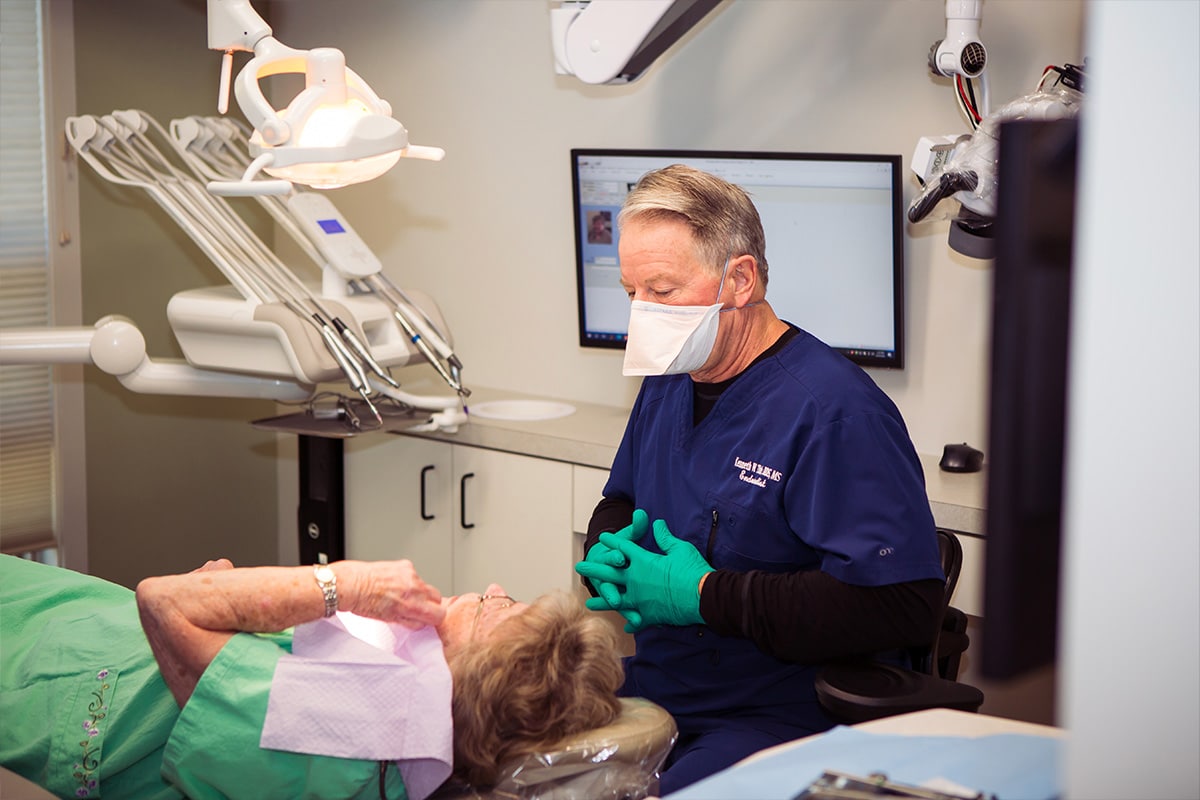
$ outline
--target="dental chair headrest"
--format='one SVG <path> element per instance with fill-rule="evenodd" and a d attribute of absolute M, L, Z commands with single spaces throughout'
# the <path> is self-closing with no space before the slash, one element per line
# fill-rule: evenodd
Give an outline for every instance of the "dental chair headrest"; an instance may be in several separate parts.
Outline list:
<path fill-rule="evenodd" d="M 502 767 L 497 785 L 486 791 L 450 781 L 436 792 L 430 800 L 495 800 L 517 798 L 544 800 L 620 800 L 656 794 L 660 769 L 677 736 L 677 729 L 673 719 L 663 708 L 643 698 L 622 698 L 619 717 L 608 725 L 568 737 L 547 751 L 515 760 Z"/>

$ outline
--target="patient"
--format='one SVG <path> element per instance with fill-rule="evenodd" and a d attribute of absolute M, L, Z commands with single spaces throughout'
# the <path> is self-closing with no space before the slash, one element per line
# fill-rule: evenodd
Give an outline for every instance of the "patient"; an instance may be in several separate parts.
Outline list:
<path fill-rule="evenodd" d="M 367 758 L 309 754 L 260 746 L 275 674 L 309 631 L 339 626 L 346 615 L 320 622 L 329 606 L 311 567 L 234 567 L 226 560 L 211 562 L 193 573 L 147 578 L 134 592 L 103 580 L 9 556 L 0 556 L 0 719 L 0 764 L 62 797 L 207 798 L 234 797 L 424 797 L 437 786 L 408 786 L 393 763 Z M 564 592 L 545 595 L 529 604 L 515 602 L 496 584 L 477 594 L 446 598 L 421 580 L 409 561 L 335 563 L 337 609 L 391 624 L 387 629 L 440 643 L 453 683 L 453 767 L 455 776 L 482 786 L 495 781 L 497 764 L 548 748 L 559 739 L 611 722 L 620 710 L 615 694 L 622 676 L 612 629 Z M 337 696 L 337 677 L 315 684 L 296 705 L 311 716 L 335 715 L 328 698 Z M 424 707 L 420 685 L 399 684 L 389 696 L 408 699 L 405 708 Z M 353 670 L 338 664 L 327 664 L 334 677 Z M 431 719 L 428 726 L 450 728 L 448 719 Z"/>

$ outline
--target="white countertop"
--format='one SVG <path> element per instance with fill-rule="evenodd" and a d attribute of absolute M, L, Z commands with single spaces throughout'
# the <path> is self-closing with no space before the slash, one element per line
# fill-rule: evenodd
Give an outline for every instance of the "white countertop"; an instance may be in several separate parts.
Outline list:
<path fill-rule="evenodd" d="M 941 470 L 938 465 L 942 455 L 919 454 L 925 474 L 927 493 L 936 523 L 941 527 L 982 536 L 985 529 L 987 476 L 986 465 L 981 471 L 973 473 L 954 473 Z"/>
<path fill-rule="evenodd" d="M 628 409 L 612 406 L 558 400 L 575 407 L 575 413 L 554 419 L 531 421 L 487 419 L 475 416 L 455 433 L 437 432 L 403 433 L 408 435 L 527 455 L 605 469 L 610 467 L 626 425 Z M 537 397 L 473 386 L 467 413 L 471 406 L 501 400 L 523 399 L 545 401 L 552 398 Z"/>
<path fill-rule="evenodd" d="M 575 407 L 575 413 L 554 419 L 529 421 L 474 418 L 455 433 L 435 432 L 404 433 L 408 435 L 539 457 L 607 470 L 611 464 L 624 431 L 629 411 L 621 407 L 559 400 Z M 986 470 L 975 473 L 949 473 L 938 469 L 939 455 L 920 454 L 931 507 L 938 526 L 982 536 L 985 520 Z M 523 399 L 544 401 L 554 398 L 535 397 L 473 386 L 469 406 L 501 400 Z"/>

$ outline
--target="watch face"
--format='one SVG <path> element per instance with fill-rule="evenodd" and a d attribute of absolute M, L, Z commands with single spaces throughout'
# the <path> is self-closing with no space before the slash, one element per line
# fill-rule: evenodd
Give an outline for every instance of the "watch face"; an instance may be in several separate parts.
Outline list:
<path fill-rule="evenodd" d="M 317 568 L 315 574 L 318 580 L 322 582 L 331 582 L 335 580 L 335 575 L 330 567 L 322 565 Z"/>

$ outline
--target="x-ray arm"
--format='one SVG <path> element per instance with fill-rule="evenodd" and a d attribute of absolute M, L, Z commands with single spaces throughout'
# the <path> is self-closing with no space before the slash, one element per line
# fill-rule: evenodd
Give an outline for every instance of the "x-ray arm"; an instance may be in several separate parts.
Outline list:
<path fill-rule="evenodd" d="M 565 0 L 551 10 L 551 32 L 557 74 L 574 76 L 588 84 L 621 84 L 634 81 L 660 56 L 719 4 L 721 0 Z"/>

